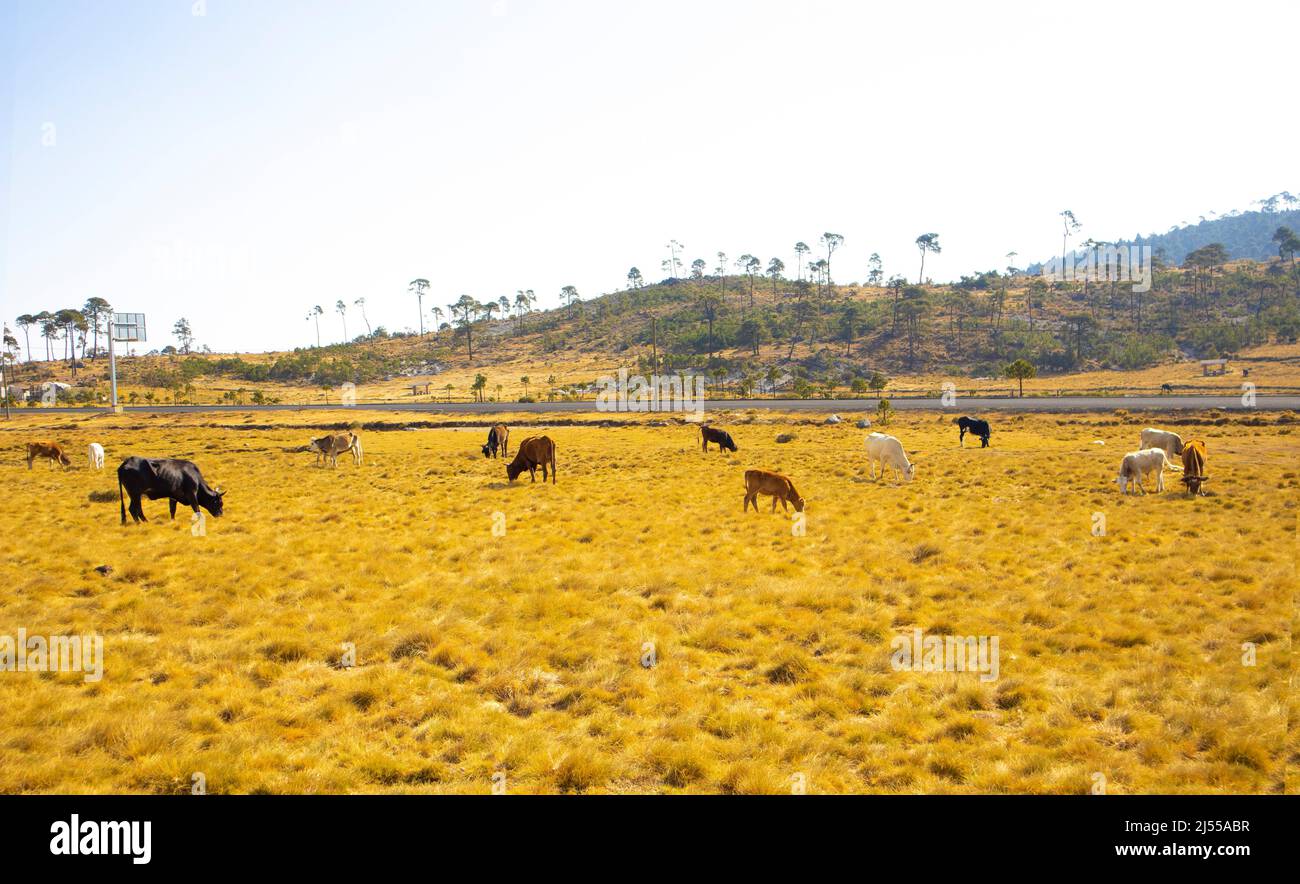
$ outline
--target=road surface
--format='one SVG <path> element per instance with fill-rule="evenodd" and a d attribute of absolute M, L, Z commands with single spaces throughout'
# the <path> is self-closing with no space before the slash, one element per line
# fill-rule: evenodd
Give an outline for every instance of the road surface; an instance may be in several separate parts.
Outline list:
<path fill-rule="evenodd" d="M 1252 408 L 1244 404 L 1240 395 L 1182 396 L 1160 396 L 964 397 L 959 395 L 951 406 L 936 398 L 891 398 L 894 410 L 922 410 L 976 414 L 1001 411 L 1051 413 L 1103 412 L 1117 410 L 1201 411 L 1211 409 L 1242 412 L 1300 410 L 1300 395 L 1258 395 Z M 358 403 L 349 407 L 336 404 L 214 405 L 154 405 L 126 407 L 126 413 L 281 412 L 352 409 L 356 410 L 445 414 L 550 413 L 593 413 L 599 411 L 593 399 L 573 402 L 495 403 L 440 403 L 431 401 Z M 828 413 L 837 412 L 852 413 L 875 412 L 879 399 L 746 399 L 706 400 L 705 411 L 758 409 L 794 412 Z M 38 409 L 14 408 L 13 413 L 47 413 L 88 414 L 107 411 L 103 408 L 43 407 Z"/>

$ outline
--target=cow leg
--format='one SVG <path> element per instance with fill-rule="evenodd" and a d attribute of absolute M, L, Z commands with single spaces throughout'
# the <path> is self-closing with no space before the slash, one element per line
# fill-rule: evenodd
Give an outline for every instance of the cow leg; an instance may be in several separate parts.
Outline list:
<path fill-rule="evenodd" d="M 964 436 L 967 430 L 962 426 L 959 433 L 959 447 L 964 448 Z"/>
<path fill-rule="evenodd" d="M 536 465 L 530 467 L 530 474 L 531 480 L 534 484 L 536 481 Z"/>
<path fill-rule="evenodd" d="M 143 510 L 141 497 L 133 497 L 129 510 L 133 518 L 137 522 L 148 522 Z"/>
<path fill-rule="evenodd" d="M 174 520 L 177 506 L 177 500 L 174 498 L 169 498 L 169 513 L 171 520 Z"/>

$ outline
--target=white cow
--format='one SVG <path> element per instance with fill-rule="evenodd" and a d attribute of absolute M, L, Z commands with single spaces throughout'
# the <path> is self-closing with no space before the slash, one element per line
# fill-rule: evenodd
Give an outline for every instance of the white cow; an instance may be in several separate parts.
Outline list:
<path fill-rule="evenodd" d="M 91 442 L 88 447 L 88 455 L 89 465 L 91 469 L 103 469 L 104 463 L 105 451 L 101 444 L 96 442 Z"/>
<path fill-rule="evenodd" d="M 891 435 L 873 432 L 867 436 L 865 443 L 871 478 L 876 478 L 875 468 L 877 462 L 881 463 L 880 477 L 884 478 L 887 467 L 894 470 L 896 480 L 900 475 L 907 481 L 911 481 L 915 475 L 915 465 L 908 461 L 900 441 Z"/>
<path fill-rule="evenodd" d="M 1170 458 L 1180 457 L 1183 450 L 1183 442 L 1179 434 L 1152 428 L 1145 428 L 1141 433 L 1140 448 L 1144 450 L 1156 448 L 1163 449 Z"/>
<path fill-rule="evenodd" d="M 1164 448 L 1148 448 L 1126 454 L 1122 461 L 1119 473 L 1115 481 L 1121 488 L 1121 494 L 1127 494 L 1130 484 L 1143 494 L 1147 494 L 1142 484 L 1143 477 L 1152 472 L 1156 473 L 1157 481 L 1156 492 L 1164 492 L 1163 471 L 1167 466 L 1170 470 L 1181 471 L 1181 467 L 1170 462 Z"/>

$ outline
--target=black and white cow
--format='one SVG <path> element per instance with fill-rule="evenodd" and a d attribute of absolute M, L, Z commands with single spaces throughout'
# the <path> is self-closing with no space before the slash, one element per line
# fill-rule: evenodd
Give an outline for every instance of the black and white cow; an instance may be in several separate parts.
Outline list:
<path fill-rule="evenodd" d="M 987 421 L 964 416 L 959 418 L 955 422 L 959 427 L 959 444 L 964 448 L 964 437 L 968 432 L 981 439 L 982 447 L 989 447 L 989 438 L 991 430 Z"/>

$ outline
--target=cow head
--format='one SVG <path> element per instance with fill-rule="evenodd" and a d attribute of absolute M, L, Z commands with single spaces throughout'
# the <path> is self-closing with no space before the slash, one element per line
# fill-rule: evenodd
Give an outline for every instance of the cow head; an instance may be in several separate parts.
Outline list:
<path fill-rule="evenodd" d="M 909 463 L 907 467 L 904 471 L 905 480 L 909 482 L 915 478 L 916 468 L 916 463 Z"/>
<path fill-rule="evenodd" d="M 522 473 L 525 468 L 519 461 L 514 461 L 507 465 L 506 468 L 508 479 L 512 482 Z"/>
<path fill-rule="evenodd" d="M 802 513 L 805 508 L 805 498 L 801 497 L 798 497 L 792 502 L 796 511 Z"/>
<path fill-rule="evenodd" d="M 322 440 L 312 439 L 307 450 L 313 453 L 320 453 L 324 450 L 321 444 Z"/>
<path fill-rule="evenodd" d="M 223 513 L 223 499 L 226 492 L 219 488 L 206 493 L 206 500 L 201 498 L 199 501 L 200 505 L 204 508 L 214 517 L 221 517 Z"/>
<path fill-rule="evenodd" d="M 59 461 L 62 466 L 66 467 L 71 466 L 72 462 L 70 458 L 64 453 L 60 450 L 59 457 Z"/>
<path fill-rule="evenodd" d="M 484 444 L 482 447 L 482 453 L 485 458 L 490 457 L 492 452 L 492 448 L 490 444 Z"/>
<path fill-rule="evenodd" d="M 738 448 L 729 433 L 723 431 L 721 446 L 724 450 L 728 450 L 732 452 L 737 452 Z"/>

